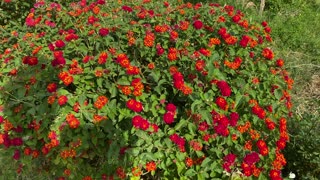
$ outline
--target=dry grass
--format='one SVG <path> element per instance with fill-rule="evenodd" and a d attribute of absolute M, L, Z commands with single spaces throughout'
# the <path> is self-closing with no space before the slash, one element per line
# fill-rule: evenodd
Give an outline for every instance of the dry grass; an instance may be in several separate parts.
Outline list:
<path fill-rule="evenodd" d="M 294 95 L 294 100 L 300 103 L 297 105 L 295 110 L 296 114 L 302 117 L 302 114 L 311 114 L 315 116 L 319 116 L 320 106 L 320 73 L 312 76 L 310 82 L 307 82 L 300 92 Z"/>
<path fill-rule="evenodd" d="M 315 57 L 312 57 L 305 53 L 296 51 L 292 51 L 279 51 L 279 56 L 285 59 L 287 68 L 295 82 L 294 81 L 294 86 L 292 92 L 292 100 L 294 104 L 294 110 L 295 114 L 299 116 L 302 120 L 302 114 L 309 114 L 320 118 L 320 61 L 315 59 Z"/>

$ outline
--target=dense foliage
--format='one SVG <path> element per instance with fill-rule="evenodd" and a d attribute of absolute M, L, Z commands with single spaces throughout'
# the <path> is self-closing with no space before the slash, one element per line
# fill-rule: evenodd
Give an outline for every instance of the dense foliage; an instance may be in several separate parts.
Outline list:
<path fill-rule="evenodd" d="M 5 25 L 13 22 L 16 23 L 23 25 L 25 18 L 29 11 L 33 6 L 33 4 L 37 1 L 33 0 L 24 1 L 14 0 L 4 0 L 0 1 L 0 26 L 4 26 Z"/>
<path fill-rule="evenodd" d="M 246 19 L 245 14 L 229 5 L 209 4 L 197 4 L 159 1 L 151 3 L 147 0 L 135 4 L 107 3 L 103 0 L 98 0 L 94 3 L 78 2 L 63 6 L 62 4 L 38 1 L 25 19 L 25 26 L 19 27 L 7 26 L 3 35 L 13 41 L 7 41 L 8 48 L 1 54 L 1 100 L 2 106 L 0 143 L 7 153 L 20 163 L 18 172 L 34 163 L 45 171 L 49 171 L 57 177 L 82 178 L 86 179 L 113 176 L 120 178 L 133 177 L 160 177 L 184 179 L 201 178 L 222 178 L 240 176 L 281 179 L 281 169 L 287 163 L 282 152 L 289 138 L 287 131 L 287 118 L 291 116 L 291 98 L 289 93 L 293 82 L 284 68 L 284 60 L 277 57 L 270 46 L 272 41 L 270 34 L 271 30 L 266 21 L 257 24 Z"/>

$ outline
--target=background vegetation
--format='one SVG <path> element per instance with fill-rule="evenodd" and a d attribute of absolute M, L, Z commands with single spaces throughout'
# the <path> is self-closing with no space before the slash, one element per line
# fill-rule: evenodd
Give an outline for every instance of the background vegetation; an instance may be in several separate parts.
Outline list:
<path fill-rule="evenodd" d="M 261 17 L 259 13 L 260 0 L 254 0 L 250 1 L 244 0 L 218 0 L 213 2 L 230 4 L 245 11 L 254 20 L 267 20 L 272 29 L 272 35 L 274 42 L 274 48 L 281 57 L 285 57 L 285 62 L 295 82 L 292 96 L 294 104 L 294 116 L 289 122 L 290 143 L 288 143 L 285 153 L 287 161 L 287 165 L 283 172 L 285 178 L 290 172 L 294 172 L 298 179 L 320 179 L 320 117 L 319 113 L 320 109 L 320 39 L 318 34 L 320 27 L 320 0 L 266 0 L 265 8 Z M 29 9 L 32 5 L 32 1 L 20 4 L 15 3 L 8 5 L 1 1 L 0 6 L 0 52 L 3 52 L 9 41 L 5 35 L 12 32 L 5 32 L 4 26 L 11 26 L 15 24 L 22 24 Z M 12 169 L 14 163 L 11 159 L 11 155 L 7 155 L 0 151 L 0 177 L 6 176 L 10 180 L 10 175 L 18 179 L 40 179 L 33 169 L 24 169 L 25 173 L 18 176 L 16 174 L 16 169 Z M 205 2 L 210 2 L 203 0 L 190 0 L 194 3 Z M 42 178 L 47 176 L 42 174 Z"/>

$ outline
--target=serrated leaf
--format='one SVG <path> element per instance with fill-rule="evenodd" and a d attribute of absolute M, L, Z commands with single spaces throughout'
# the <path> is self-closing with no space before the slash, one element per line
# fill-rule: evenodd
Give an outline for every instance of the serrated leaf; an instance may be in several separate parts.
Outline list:
<path fill-rule="evenodd" d="M 163 159 L 164 155 L 164 153 L 160 151 L 159 151 L 155 153 L 154 154 L 155 158 L 158 159 Z"/>
<path fill-rule="evenodd" d="M 203 119 L 207 121 L 207 122 L 211 120 L 212 118 L 212 116 L 210 112 L 208 111 L 210 110 L 200 110 L 199 112 L 202 118 Z"/>
<path fill-rule="evenodd" d="M 161 91 L 163 87 L 162 84 L 168 81 L 165 79 L 160 79 L 162 80 L 158 80 L 160 81 L 158 82 L 156 87 L 153 89 L 160 94 L 161 94 Z"/>
<path fill-rule="evenodd" d="M 103 81 L 100 77 L 99 79 L 98 77 L 97 82 L 98 87 L 102 87 L 102 81 Z"/>
<path fill-rule="evenodd" d="M 197 174 L 197 172 L 193 169 L 189 169 L 185 172 L 185 176 L 191 176 L 191 177 Z"/>
<path fill-rule="evenodd" d="M 125 77 L 121 77 L 123 78 L 118 79 L 117 83 L 120 85 L 130 85 L 130 84 L 129 80 Z"/>
<path fill-rule="evenodd" d="M 59 156 L 52 162 L 56 165 L 58 165 L 60 162 L 60 157 Z"/>
<path fill-rule="evenodd" d="M 116 97 L 115 96 L 117 95 L 118 91 L 116 86 L 115 85 L 114 83 L 110 89 L 109 88 L 110 95 L 111 93 L 110 98 Z"/>
<path fill-rule="evenodd" d="M 172 145 L 172 143 L 170 139 L 166 138 L 165 140 L 164 138 L 164 141 L 167 146 L 167 147 L 171 147 Z"/>
<path fill-rule="evenodd" d="M 65 89 L 59 88 L 58 90 L 58 94 L 61 95 L 67 95 L 70 93 Z"/>
<path fill-rule="evenodd" d="M 178 174 L 179 175 L 181 175 L 181 173 L 185 168 L 185 164 L 182 162 L 177 161 L 176 163 Z"/>
<path fill-rule="evenodd" d="M 186 157 L 187 156 L 183 153 L 178 152 L 177 154 L 176 152 L 176 156 L 179 161 L 184 161 Z"/>
<path fill-rule="evenodd" d="M 154 153 L 153 153 L 147 152 L 149 153 L 145 153 L 141 154 L 141 157 L 145 157 L 146 159 L 144 160 L 150 161 L 151 160 L 155 161 L 156 159 L 156 157 Z"/>
<path fill-rule="evenodd" d="M 240 103 L 242 99 L 243 95 L 239 93 L 237 93 L 236 96 L 235 103 L 234 107 L 237 108 Z"/>
<path fill-rule="evenodd" d="M 26 91 L 25 88 L 19 88 L 17 94 L 18 98 L 21 99 L 24 97 Z"/>
<path fill-rule="evenodd" d="M 99 139 L 95 136 L 91 138 L 92 143 L 95 145 L 97 145 L 98 140 Z"/>
<path fill-rule="evenodd" d="M 181 119 L 178 124 L 173 128 L 177 131 L 186 126 L 187 126 L 187 121 L 185 119 Z"/>
<path fill-rule="evenodd" d="M 81 94 L 78 99 L 79 100 L 79 104 L 82 105 L 83 105 L 86 99 L 86 96 L 82 94 Z"/>
<path fill-rule="evenodd" d="M 150 75 L 154 81 L 154 82 L 158 82 L 161 76 L 161 75 L 159 71 L 152 71 L 150 74 Z"/>
<path fill-rule="evenodd" d="M 188 126 L 189 133 L 193 136 L 194 136 L 196 128 L 196 127 L 193 123 L 189 123 Z"/>
<path fill-rule="evenodd" d="M 141 139 L 139 139 L 135 144 L 136 146 L 140 146 L 144 144 L 145 142 L 145 140 Z"/>
<path fill-rule="evenodd" d="M 208 157 L 207 157 L 202 161 L 201 166 L 202 167 L 206 167 L 211 161 L 212 160 Z"/>
<path fill-rule="evenodd" d="M 282 96 L 282 90 L 280 89 L 276 89 L 274 92 L 275 97 L 279 100 Z"/>
<path fill-rule="evenodd" d="M 195 107 L 197 111 L 201 106 L 202 103 L 203 105 L 203 101 L 201 100 L 195 100 L 191 105 L 191 110 L 192 112 L 196 112 L 195 109 Z"/>

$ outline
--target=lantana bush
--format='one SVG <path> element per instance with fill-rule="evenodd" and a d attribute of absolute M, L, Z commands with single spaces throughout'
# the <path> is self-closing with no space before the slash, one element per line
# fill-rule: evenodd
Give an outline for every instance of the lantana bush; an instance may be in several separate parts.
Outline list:
<path fill-rule="evenodd" d="M 194 4 L 177 1 L 148 0 L 122 1 L 111 1 L 99 0 L 92 2 L 81 1 L 63 5 L 53 2 L 38 1 L 30 11 L 22 27 L 5 29 L 4 35 L 14 43 L 0 55 L 1 63 L 0 85 L 1 91 L 0 142 L 1 148 L 18 163 L 17 173 L 24 173 L 24 168 L 36 164 L 38 171 L 50 172 L 53 177 L 61 179 L 157 179 L 200 179 L 255 178 L 276 180 L 282 179 L 281 170 L 287 163 L 282 152 L 289 140 L 286 123 L 292 114 L 290 110 L 291 106 L 290 90 L 293 82 L 284 67 L 284 60 L 278 57 L 272 49 L 273 41 L 270 35 L 271 29 L 266 22 L 253 23 L 240 11 L 229 5 L 221 5 L 216 3 Z"/>

